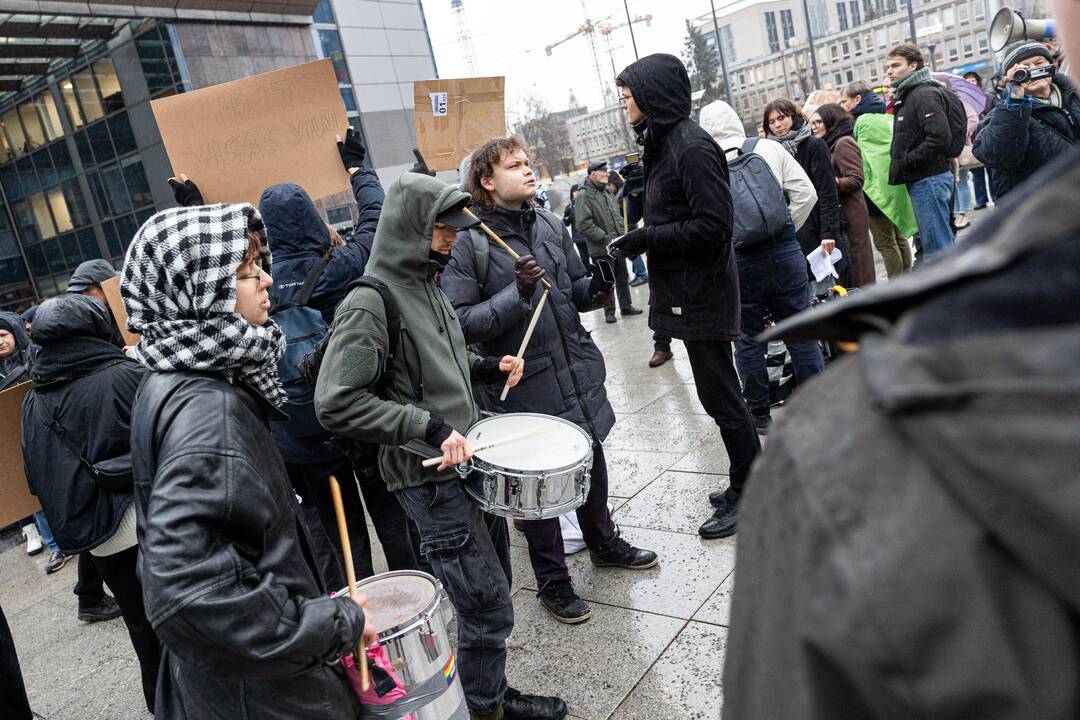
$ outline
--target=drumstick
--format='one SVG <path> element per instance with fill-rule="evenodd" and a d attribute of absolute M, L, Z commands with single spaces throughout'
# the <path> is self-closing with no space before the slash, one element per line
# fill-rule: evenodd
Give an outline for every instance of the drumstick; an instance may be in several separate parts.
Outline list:
<path fill-rule="evenodd" d="M 628 200 L 624 195 L 622 206 L 623 216 L 624 230 L 624 234 L 627 234 L 629 232 L 628 219 Z"/>
<path fill-rule="evenodd" d="M 474 454 L 497 446 L 514 442 L 531 437 L 541 432 L 545 432 L 547 428 L 538 428 L 516 433 L 478 445 L 471 450 Z M 442 457 L 435 457 L 423 461 L 421 466 L 425 468 L 436 467 L 442 462 Z"/>
<path fill-rule="evenodd" d="M 518 253 L 489 228 L 486 224 L 482 222 L 466 207 L 461 210 L 471 218 L 478 221 L 480 229 L 505 250 L 516 260 L 520 257 Z M 546 278 L 541 277 L 540 280 L 547 289 L 552 288 Z"/>
<path fill-rule="evenodd" d="M 545 289 L 534 311 L 516 357 L 517 360 L 521 360 L 537 324 L 546 300 L 549 294 L 549 290 Z M 505 401 L 510 389 L 510 381 L 509 376 L 500 396 L 500 401 Z"/>
<path fill-rule="evenodd" d="M 351 546 L 344 511 L 340 487 L 336 478 L 331 474 L 329 481 L 342 547 L 350 598 L 355 601 L 357 595 L 355 570 L 351 550 Z M 360 675 L 361 691 L 368 691 L 370 684 L 366 650 L 361 636 L 357 651 L 357 663 Z"/>

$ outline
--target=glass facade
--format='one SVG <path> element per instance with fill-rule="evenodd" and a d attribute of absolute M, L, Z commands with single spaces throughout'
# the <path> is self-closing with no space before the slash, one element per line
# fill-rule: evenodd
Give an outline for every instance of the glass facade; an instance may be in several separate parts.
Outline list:
<path fill-rule="evenodd" d="M 85 260 L 104 257 L 118 265 L 137 228 L 156 210 L 121 89 L 120 76 L 109 54 L 79 60 L 56 73 L 56 82 L 0 111 L 0 186 L 4 190 L 0 207 L 0 307 L 18 308 L 65 290 L 72 269 Z M 184 90 L 167 26 L 148 22 L 133 42 L 151 97 L 160 97 Z"/>
<path fill-rule="evenodd" d="M 321 58 L 329 58 L 332 62 L 349 123 L 354 128 L 361 134 L 361 139 L 367 147 L 360 117 L 359 109 L 354 92 L 346 58 L 330 0 L 320 0 L 313 14 L 316 43 Z M 365 166 L 372 167 L 371 149 L 369 146 L 364 162 Z"/>

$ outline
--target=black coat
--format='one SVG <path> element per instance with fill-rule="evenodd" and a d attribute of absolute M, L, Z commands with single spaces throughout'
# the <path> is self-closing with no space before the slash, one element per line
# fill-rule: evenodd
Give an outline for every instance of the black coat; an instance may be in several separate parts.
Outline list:
<path fill-rule="evenodd" d="M 16 313 L 0 311 L 0 329 L 11 333 L 15 340 L 15 349 L 7 358 L 0 358 L 0 390 L 8 388 L 29 380 L 29 375 L 36 349 L 31 345 L 30 340 L 26 332 L 23 319 Z"/>
<path fill-rule="evenodd" d="M 944 154 L 951 140 L 951 131 L 948 119 L 944 88 L 937 84 L 916 86 L 904 94 L 902 100 L 897 100 L 894 106 L 894 125 L 889 176 L 889 182 L 893 185 L 912 183 L 930 176 L 949 171 L 951 162 Z"/>
<path fill-rule="evenodd" d="M 73 555 L 93 548 L 114 535 L 132 498 L 132 488 L 122 492 L 109 492 L 99 486 L 89 470 L 49 426 L 54 418 L 88 462 L 94 463 L 122 456 L 130 451 L 130 417 L 135 394 L 144 374 L 143 368 L 110 342 L 112 317 L 108 309 L 96 299 L 80 295 L 65 295 L 45 301 L 35 317 L 34 336 L 42 343 L 32 373 L 32 387 L 22 404 L 22 444 L 25 473 L 31 492 L 38 497 L 57 543 L 63 552 Z"/>
<path fill-rule="evenodd" d="M 839 240 L 841 215 L 839 200 L 829 147 L 822 139 L 812 135 L 801 142 L 794 157 L 807 174 L 814 186 L 818 199 L 806 221 L 798 230 L 796 236 L 805 254 L 819 247 L 822 240 L 827 239 Z"/>
<path fill-rule="evenodd" d="M 731 244 L 732 207 L 727 164 L 723 151 L 707 132 L 691 119 L 691 89 L 685 68 L 676 56 L 655 53 L 629 65 L 618 77 L 619 82 L 631 89 L 637 105 L 647 117 L 644 127 L 635 128 L 644 139 L 644 227 L 627 234 L 642 239 L 649 258 L 650 296 L 649 325 L 657 333 L 686 340 L 734 340 L 740 333 L 741 324 L 737 266 Z"/>
<path fill-rule="evenodd" d="M 1061 93 L 1063 107 L 1022 105 L 1012 110 L 1004 103 L 998 104 L 980 124 L 973 148 L 975 157 L 992 169 L 996 195 L 1003 196 L 1036 172 L 1080 143 L 1080 96 L 1071 82 L 1065 76 L 1057 75 L 1053 81 Z"/>
<path fill-rule="evenodd" d="M 274 450 L 268 423 L 275 410 L 242 384 L 232 385 L 218 373 L 150 372 L 137 395 L 132 421 L 132 450 L 140 548 L 139 567 L 147 615 L 165 649 L 157 696 L 157 717 L 172 720 L 231 720 L 235 718 L 355 718 L 355 697 L 332 662 L 355 647 L 363 628 L 363 615 L 348 597 L 332 599 L 319 573 L 312 544 L 303 522 L 280 455 Z"/>
<path fill-rule="evenodd" d="M 601 442 L 616 421 L 605 390 L 606 368 L 602 354 L 580 322 L 579 312 L 591 309 L 591 281 L 566 231 L 555 233 L 556 217 L 547 212 L 547 219 L 536 217 L 542 210 L 511 211 L 500 209 L 478 215 L 520 254 L 532 254 L 553 287 L 525 353 L 524 377 L 502 403 L 495 399 L 492 409 L 501 412 L 536 412 L 557 416 L 575 422 Z M 516 286 L 513 257 L 490 242 L 487 276 L 482 288 L 478 283 L 474 247 L 467 233 L 461 233 L 452 253 L 452 261 L 442 275 L 441 288 L 453 304 L 467 343 L 478 345 L 484 356 L 516 355 L 534 308 L 542 296 L 543 284 L 538 284 L 531 300 L 523 300 Z"/>

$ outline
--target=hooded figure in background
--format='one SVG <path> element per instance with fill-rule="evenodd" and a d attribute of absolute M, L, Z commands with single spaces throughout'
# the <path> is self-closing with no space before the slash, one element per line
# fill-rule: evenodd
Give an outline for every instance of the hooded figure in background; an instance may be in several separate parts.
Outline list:
<path fill-rule="evenodd" d="M 12 312 L 0 311 L 0 391 L 30 379 L 30 371 L 34 356 L 23 318 Z"/>

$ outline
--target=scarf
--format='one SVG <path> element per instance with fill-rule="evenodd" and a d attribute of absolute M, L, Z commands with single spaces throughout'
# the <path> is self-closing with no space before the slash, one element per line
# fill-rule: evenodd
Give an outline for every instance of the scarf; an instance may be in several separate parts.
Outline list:
<path fill-rule="evenodd" d="M 853 136 L 853 125 L 846 120 L 842 120 L 838 125 L 831 130 L 827 134 L 823 139 L 830 149 L 832 149 L 837 140 L 845 136 Z"/>
<path fill-rule="evenodd" d="M 792 156 L 797 156 L 799 147 L 807 138 L 811 136 L 811 127 L 809 123 L 803 123 L 798 129 L 794 128 L 783 136 L 777 136 L 769 133 L 768 138 L 782 144 Z"/>
<path fill-rule="evenodd" d="M 285 336 L 273 321 L 256 327 L 236 312 L 236 274 L 248 248 L 247 229 L 256 232 L 260 245 L 260 265 L 270 273 L 271 257 L 261 216 L 250 204 L 175 208 L 155 214 L 140 228 L 127 252 L 122 273 L 121 294 L 128 317 L 128 328 L 142 336 L 135 350 L 136 359 L 153 372 L 190 371 L 218 372 L 230 382 L 244 382 L 274 406 L 280 406 L 286 398 L 277 374 L 277 362 L 285 350 Z"/>
<path fill-rule="evenodd" d="M 930 68 L 923 67 L 904 76 L 893 82 L 892 86 L 895 99 L 901 102 L 905 95 L 913 89 L 919 86 L 926 85 L 941 85 L 937 81 L 932 78 Z"/>

